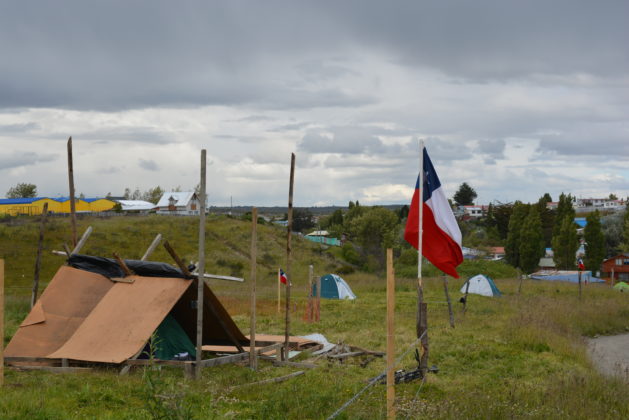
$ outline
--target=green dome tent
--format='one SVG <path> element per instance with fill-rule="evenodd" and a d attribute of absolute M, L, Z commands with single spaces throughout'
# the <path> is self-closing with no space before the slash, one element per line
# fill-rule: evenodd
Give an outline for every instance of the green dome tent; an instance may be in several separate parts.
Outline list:
<path fill-rule="evenodd" d="M 628 284 L 625 282 L 620 282 L 613 286 L 613 288 L 616 290 L 623 292 L 629 292 L 629 284 Z"/>
<path fill-rule="evenodd" d="M 501 293 L 496 286 L 493 280 L 488 276 L 481 274 L 472 277 L 464 283 L 460 290 L 461 293 L 466 293 L 466 288 L 468 293 L 475 294 L 492 297 L 495 296 L 501 296 Z M 469 288 L 467 287 L 469 282 Z"/>
<path fill-rule="evenodd" d="M 347 299 L 352 300 L 356 299 L 356 295 L 352 291 L 346 281 L 336 274 L 328 274 L 321 277 L 320 281 L 321 285 L 321 297 L 331 299 Z M 316 284 L 313 284 L 313 295 L 316 296 Z"/>

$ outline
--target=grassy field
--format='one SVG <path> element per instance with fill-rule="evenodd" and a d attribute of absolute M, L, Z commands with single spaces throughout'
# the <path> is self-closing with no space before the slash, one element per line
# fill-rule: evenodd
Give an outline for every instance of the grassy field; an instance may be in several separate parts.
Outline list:
<path fill-rule="evenodd" d="M 517 280 L 508 278 L 495 280 L 504 296 L 500 298 L 470 297 L 466 314 L 462 313 L 458 290 L 464 281 L 450 279 L 450 290 L 455 302 L 456 328 L 450 328 L 441 279 L 427 278 L 425 296 L 429 307 L 430 365 L 436 365 L 440 372 L 430 375 L 422 388 L 418 382 L 396 386 L 399 418 L 629 418 L 629 385 L 602 377 L 594 371 L 586 355 L 584 336 L 629 332 L 629 296 L 610 290 L 608 286 L 588 285 L 579 301 L 577 285 L 526 280 L 519 296 Z M 249 385 L 257 381 L 289 374 L 297 369 L 273 367 L 264 361 L 257 372 L 235 365 L 206 369 L 200 381 L 185 381 L 180 370 L 133 370 L 129 376 L 119 377 L 116 370 L 66 375 L 8 370 L 0 397 L 0 419 L 156 418 L 315 418 L 326 418 L 383 370 L 384 361 L 377 359 L 363 369 L 357 360 L 342 364 L 317 361 L 318 367 L 286 382 L 262 385 Z M 344 276 L 358 297 L 357 301 L 322 301 L 321 322 L 312 325 L 303 321 L 307 264 L 314 264 L 319 275 L 342 264 L 311 243 L 295 239 L 293 335 L 320 332 L 331 342 L 342 342 L 375 350 L 385 349 L 385 281 L 383 276 L 359 273 Z M 116 251 L 128 258 L 139 258 L 157 232 L 164 234 L 187 260 L 195 260 L 196 223 L 186 218 L 119 218 L 103 220 L 81 219 L 81 230 L 90 224 L 96 229 L 85 252 L 104 255 Z M 37 224 L 27 222 L 0 226 L 0 250 L 7 263 L 6 343 L 27 312 Z M 285 231 L 260 225 L 258 332 L 283 333 L 283 316 L 276 312 L 275 269 L 284 263 Z M 209 272 L 248 275 L 248 222 L 213 216 L 209 221 Z M 396 347 L 399 355 L 414 342 L 416 293 L 413 279 L 398 278 L 396 289 Z M 248 331 L 248 285 L 216 281 L 210 283 L 243 331 Z M 375 384 L 338 418 L 384 418 L 385 386 Z M 55 219 L 46 247 L 58 249 L 67 238 L 67 219 Z M 49 279 L 64 259 L 47 254 L 42 279 Z M 409 352 L 398 368 L 413 368 L 415 363 Z M 154 258 L 169 261 L 162 249 Z"/>

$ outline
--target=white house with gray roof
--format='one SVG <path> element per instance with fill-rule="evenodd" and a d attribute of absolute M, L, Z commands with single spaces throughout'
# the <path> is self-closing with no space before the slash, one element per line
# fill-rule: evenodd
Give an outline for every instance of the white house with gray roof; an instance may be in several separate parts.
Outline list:
<path fill-rule="evenodd" d="M 198 215 L 201 207 L 197 194 L 193 191 L 189 191 L 185 192 L 165 192 L 157 204 L 157 214 L 172 215 Z"/>

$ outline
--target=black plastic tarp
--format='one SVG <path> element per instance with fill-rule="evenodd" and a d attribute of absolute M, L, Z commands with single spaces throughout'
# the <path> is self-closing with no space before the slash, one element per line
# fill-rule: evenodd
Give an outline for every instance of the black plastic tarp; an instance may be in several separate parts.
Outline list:
<path fill-rule="evenodd" d="M 68 264 L 72 267 L 100 274 L 109 278 L 126 276 L 120 266 L 115 259 L 85 255 L 77 254 L 72 254 L 68 260 Z M 149 277 L 159 277 L 186 278 L 186 276 L 177 268 L 165 263 L 136 260 L 124 260 L 125 264 L 137 275 Z"/>

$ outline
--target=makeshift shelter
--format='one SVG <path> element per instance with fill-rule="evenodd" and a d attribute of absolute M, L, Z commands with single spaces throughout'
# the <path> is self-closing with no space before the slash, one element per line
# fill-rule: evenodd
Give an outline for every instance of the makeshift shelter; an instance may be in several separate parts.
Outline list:
<path fill-rule="evenodd" d="M 140 355 L 155 332 L 158 338 L 155 353 L 160 358 L 172 358 L 174 354 L 193 351 L 196 334 L 196 318 L 197 279 L 187 279 L 181 271 L 165 263 L 125 260 L 126 265 L 136 274 L 127 277 L 115 260 L 82 255 L 72 255 L 68 261 L 69 266 L 64 266 L 59 269 L 6 348 L 4 357 L 58 359 L 119 364 Z M 203 310 L 203 344 L 243 345 L 248 342 L 212 291 L 205 284 Z"/>
<path fill-rule="evenodd" d="M 477 274 L 466 281 L 463 285 L 460 290 L 461 293 L 468 293 L 491 297 L 498 296 L 502 295 L 492 279 L 488 276 L 481 274 Z"/>
<path fill-rule="evenodd" d="M 629 292 L 629 284 L 628 284 L 625 282 L 620 282 L 613 286 L 613 288 L 616 290 L 623 292 Z"/>
<path fill-rule="evenodd" d="M 352 300 L 356 299 L 356 295 L 355 295 L 346 281 L 336 274 L 326 274 L 320 278 L 321 290 L 321 297 L 329 299 L 347 299 Z M 313 284 L 313 296 L 317 294 L 316 284 Z"/>

